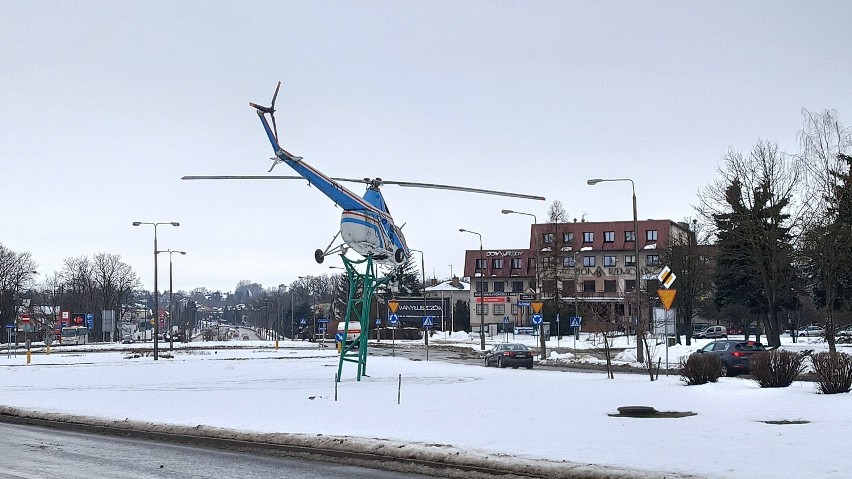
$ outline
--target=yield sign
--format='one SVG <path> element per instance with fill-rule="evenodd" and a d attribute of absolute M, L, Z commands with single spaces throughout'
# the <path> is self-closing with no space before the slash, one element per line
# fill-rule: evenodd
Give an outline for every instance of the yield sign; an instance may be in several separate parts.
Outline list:
<path fill-rule="evenodd" d="M 394 300 L 390 300 L 389 302 L 388 300 L 388 306 L 392 313 L 396 313 L 397 310 L 399 305 L 398 301 Z"/>
<path fill-rule="evenodd" d="M 542 302 L 532 302 L 531 305 L 534 314 L 540 314 L 543 304 Z"/>
<path fill-rule="evenodd" d="M 676 294 L 676 289 L 661 289 L 657 291 L 658 295 L 666 311 L 669 311 L 671 307 Z"/>

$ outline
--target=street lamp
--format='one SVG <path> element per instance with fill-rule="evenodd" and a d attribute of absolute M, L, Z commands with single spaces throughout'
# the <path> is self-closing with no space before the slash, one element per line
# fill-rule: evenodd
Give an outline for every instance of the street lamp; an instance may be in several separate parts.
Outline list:
<path fill-rule="evenodd" d="M 168 310 L 169 318 L 168 329 L 170 336 L 170 349 L 174 348 L 173 347 L 173 337 L 171 333 L 172 329 L 173 301 L 174 301 L 173 284 L 173 276 L 172 253 L 178 253 L 182 255 L 186 255 L 186 251 L 178 251 L 168 249 L 170 250 L 161 250 L 156 253 L 169 253 L 169 289 L 170 293 L 169 300 L 169 312 Z"/>
<path fill-rule="evenodd" d="M 152 225 L 154 229 L 154 304 L 154 360 L 158 360 L 158 345 L 159 323 L 158 274 L 158 267 L 157 256 L 158 252 L 157 243 L 157 226 L 163 224 L 168 224 L 178 228 L 180 222 L 144 222 L 136 221 L 132 223 L 133 226 L 148 225 Z"/>
<path fill-rule="evenodd" d="M 536 249 L 535 254 L 536 268 L 535 270 L 536 280 L 535 299 L 539 301 L 541 288 L 540 275 L 539 252 L 540 254 L 539 235 L 535 234 L 535 245 Z M 540 327 L 541 357 L 546 358 L 546 345 L 544 333 L 543 323 Z M 500 213 L 507 214 L 516 214 L 530 216 L 534 219 L 534 225 L 538 224 L 537 217 L 533 214 L 506 209 L 502 209 Z"/>
<path fill-rule="evenodd" d="M 421 259 L 421 270 L 423 277 L 423 312 L 422 317 L 425 318 L 426 314 L 427 301 L 426 294 L 426 282 L 424 262 L 424 254 L 422 250 L 414 249 L 408 249 L 411 251 L 420 253 Z M 428 360 L 428 331 L 424 332 L 425 343 L 427 347 L 427 362 Z"/>
<path fill-rule="evenodd" d="M 292 340 L 296 340 L 295 323 L 294 309 L 295 299 L 295 292 L 294 289 L 291 293 L 291 324 Z M 306 277 L 302 276 L 298 276 L 298 280 L 302 280 Z"/>
<path fill-rule="evenodd" d="M 481 266 L 480 273 L 479 289 L 481 301 L 480 308 L 480 328 L 481 350 L 485 351 L 484 321 L 484 310 L 483 279 L 485 268 L 482 243 L 482 237 L 480 233 L 460 228 L 459 231 L 466 233 L 474 234 L 479 237 L 480 247 L 480 256 L 479 261 Z"/>
<path fill-rule="evenodd" d="M 632 191 L 633 226 L 634 230 L 633 234 L 635 257 L 635 285 L 637 316 L 637 326 L 636 330 L 637 338 L 637 361 L 641 363 L 644 362 L 644 355 L 642 342 L 643 336 L 643 329 L 640 286 L 640 282 L 639 241 L 638 223 L 635 188 L 635 184 L 633 180 L 628 178 L 608 179 L 591 179 L 587 180 L 587 184 L 592 186 L 602 182 L 630 182 Z"/>

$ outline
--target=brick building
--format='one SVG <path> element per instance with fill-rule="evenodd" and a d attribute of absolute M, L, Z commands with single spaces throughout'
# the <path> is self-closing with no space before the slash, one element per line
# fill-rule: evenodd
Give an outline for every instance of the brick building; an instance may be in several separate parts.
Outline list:
<path fill-rule="evenodd" d="M 627 323 L 636 312 L 630 309 L 635 300 L 636 267 L 639 268 L 642 290 L 654 291 L 666 250 L 673 240 L 684 244 L 689 240 L 690 232 L 686 225 L 667 220 L 644 220 L 638 222 L 638 235 L 631 221 L 552 223 L 535 224 L 531 226 L 530 244 L 528 248 L 482 250 L 466 250 L 464 272 L 471 282 L 471 324 L 477 324 L 481 313 L 485 324 L 502 323 L 507 315 L 516 325 L 529 325 L 529 301 L 536 292 L 540 292 L 539 299 L 547 302 L 558 298 L 566 309 L 580 315 L 592 304 L 600 316 L 617 323 Z M 636 258 L 637 239 L 640 254 Z"/>

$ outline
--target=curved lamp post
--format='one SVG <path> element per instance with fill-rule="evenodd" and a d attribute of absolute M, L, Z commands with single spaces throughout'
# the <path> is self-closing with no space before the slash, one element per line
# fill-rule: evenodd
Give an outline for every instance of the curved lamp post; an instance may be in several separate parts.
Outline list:
<path fill-rule="evenodd" d="M 480 262 L 482 265 L 480 272 L 479 290 L 482 301 L 480 305 L 480 328 L 481 350 L 485 350 L 484 321 L 484 309 L 483 282 L 483 278 L 485 270 L 484 263 L 482 241 L 482 237 L 480 233 L 460 228 L 459 231 L 465 233 L 475 234 L 479 237 L 480 247 Z"/>
<path fill-rule="evenodd" d="M 535 269 L 536 280 L 535 299 L 539 301 L 541 289 L 540 276 L 539 252 L 540 254 L 539 235 L 535 235 L 536 252 L 535 250 L 536 271 Z M 533 217 L 534 225 L 538 223 L 536 215 L 507 209 L 503 209 L 500 213 L 507 214 L 516 214 L 529 216 Z M 539 331 L 541 340 L 541 358 L 546 358 L 546 345 L 544 333 L 542 324 Z"/>
<path fill-rule="evenodd" d="M 144 222 L 136 221 L 132 223 L 133 226 L 148 225 L 152 225 L 154 229 L 154 305 L 154 360 L 158 360 L 158 345 L 159 323 L 159 308 L 158 285 L 158 267 L 157 256 L 158 252 L 157 245 L 157 225 L 167 224 L 176 227 L 180 226 L 179 222 Z"/>
<path fill-rule="evenodd" d="M 632 203 L 633 215 L 634 237 L 635 263 L 635 286 L 637 313 L 637 325 L 636 329 L 637 339 L 637 361 L 641 363 L 644 362 L 644 354 L 642 342 L 644 325 L 642 319 L 641 297 L 640 290 L 640 281 L 639 244 L 638 220 L 637 215 L 635 184 L 633 180 L 628 178 L 610 179 L 601 179 L 591 179 L 587 180 L 587 184 L 592 186 L 602 182 L 630 182 L 632 190 Z"/>

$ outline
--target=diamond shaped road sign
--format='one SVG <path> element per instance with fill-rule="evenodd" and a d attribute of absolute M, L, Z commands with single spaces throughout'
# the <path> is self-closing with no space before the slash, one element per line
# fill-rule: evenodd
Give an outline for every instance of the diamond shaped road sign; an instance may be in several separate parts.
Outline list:
<path fill-rule="evenodd" d="M 676 279 L 676 275 L 672 272 L 668 266 L 665 266 L 659 274 L 658 278 L 663 286 L 668 289 Z"/>

